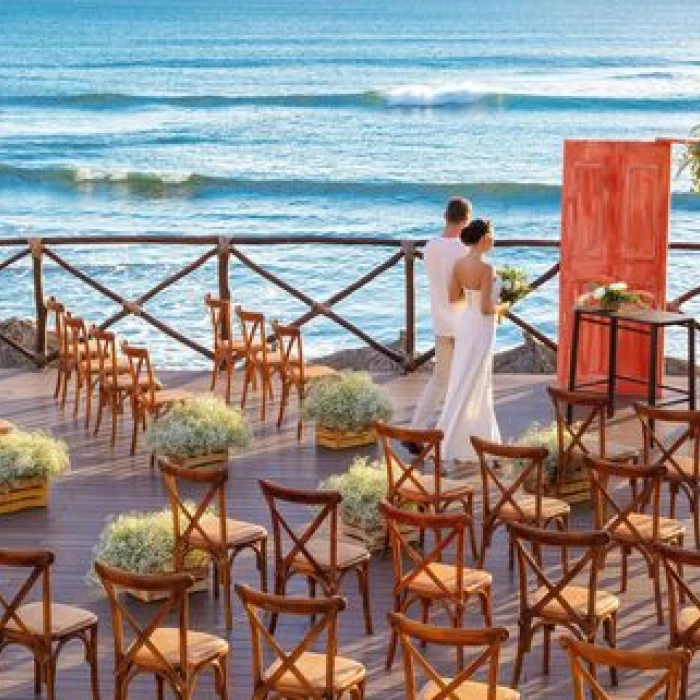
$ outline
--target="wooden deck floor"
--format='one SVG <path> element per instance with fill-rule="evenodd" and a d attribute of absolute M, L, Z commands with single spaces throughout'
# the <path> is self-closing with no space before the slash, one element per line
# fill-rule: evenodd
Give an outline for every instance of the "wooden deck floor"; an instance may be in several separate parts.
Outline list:
<path fill-rule="evenodd" d="M 107 517 L 134 509 L 163 508 L 167 501 L 159 476 L 149 471 L 146 453 L 128 457 L 128 426 L 124 426 L 115 452 L 110 452 L 107 428 L 97 440 L 84 430 L 82 421 L 72 420 L 70 408 L 62 415 L 51 396 L 54 378 L 53 372 L 31 373 L 7 370 L 0 373 L 0 415 L 24 427 L 47 429 L 70 442 L 73 470 L 54 486 L 51 508 L 3 516 L 0 522 L 0 547 L 15 548 L 47 547 L 57 553 L 53 575 L 55 600 L 87 607 L 100 617 L 100 670 L 103 698 L 113 697 L 111 628 L 106 602 L 100 591 L 86 582 L 93 546 Z M 260 424 L 253 404 L 249 413 L 255 428 L 254 449 L 230 462 L 229 511 L 237 517 L 270 525 L 256 482 L 261 477 L 301 487 L 315 487 L 324 476 L 344 468 L 354 453 L 315 451 L 310 429 L 301 445 L 296 442 L 293 417 L 280 432 L 270 418 L 265 426 Z M 349 579 L 345 591 L 350 603 L 341 620 L 341 653 L 363 662 L 368 668 L 368 698 L 404 698 L 401 662 L 395 663 L 393 673 L 383 671 L 388 635 L 384 617 L 391 606 L 390 592 L 393 578 L 389 561 L 376 556 L 372 563 L 372 604 L 376 633 L 368 638 L 363 631 L 360 602 L 354 580 Z M 652 601 L 652 587 L 639 558 L 632 558 L 630 588 L 621 598 L 619 645 L 624 648 L 663 649 L 667 644 L 667 629 L 656 624 Z M 532 421 L 549 422 L 550 414 L 544 388 L 550 377 L 496 377 L 497 412 L 505 439 L 516 438 Z M 495 623 L 509 628 L 512 635 L 504 650 L 501 680 L 508 682 L 517 639 L 518 606 L 516 577 L 508 572 L 505 538 L 498 534 L 486 562 L 494 577 Z M 551 675 L 541 676 L 541 637 L 526 660 L 521 690 L 524 698 L 560 699 L 572 697 L 568 667 L 558 646 L 554 648 Z M 234 629 L 229 638 L 232 649 L 230 698 L 250 698 L 250 646 L 248 625 L 236 600 Z M 0 658 L 0 698 L 23 700 L 33 697 L 32 665 L 25 652 L 8 650 Z M 63 651 L 59 668 L 58 697 L 68 700 L 86 700 L 89 696 L 88 673 L 77 644 Z M 194 628 L 226 636 L 222 610 L 206 592 L 191 597 L 191 623 Z M 425 377 L 420 376 L 383 378 L 396 404 L 395 421 L 402 422 L 409 416 Z M 206 387 L 205 375 L 178 373 L 164 376 L 168 386 Z M 636 428 L 628 413 L 623 412 L 615 422 L 619 439 L 638 440 Z M 252 559 L 242 559 L 234 571 L 234 579 L 255 584 L 257 579 Z M 134 682 L 129 698 L 155 698 L 155 684 L 149 679 Z M 613 556 L 603 578 L 603 585 L 616 592 L 618 586 L 618 560 Z M 640 679 L 622 676 L 623 697 L 632 697 Z M 210 677 L 203 677 L 197 697 L 212 698 Z M 574 520 L 581 528 L 590 523 L 590 514 L 585 508 L 577 510 Z M 469 625 L 482 624 L 476 608 L 467 615 Z M 692 683 L 690 697 L 698 697 L 700 683 Z M 283 637 L 299 631 L 288 625 L 282 628 Z"/>

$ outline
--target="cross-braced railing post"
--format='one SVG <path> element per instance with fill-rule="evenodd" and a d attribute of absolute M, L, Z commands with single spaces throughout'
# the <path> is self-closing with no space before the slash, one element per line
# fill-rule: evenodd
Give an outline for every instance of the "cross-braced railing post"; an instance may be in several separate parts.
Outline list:
<path fill-rule="evenodd" d="M 28 244 L 31 252 L 32 258 L 34 297 L 36 312 L 36 332 L 35 351 L 38 358 L 45 359 L 46 355 L 46 324 L 47 314 L 44 302 L 43 267 L 43 245 L 40 238 L 29 239 Z"/>
<path fill-rule="evenodd" d="M 229 240 L 225 237 L 220 237 L 217 250 L 218 260 L 218 278 L 219 298 L 222 300 L 230 300 L 229 271 L 231 248 Z M 222 318 L 221 331 L 223 339 L 227 339 L 228 332 L 228 328 L 224 323 Z"/>

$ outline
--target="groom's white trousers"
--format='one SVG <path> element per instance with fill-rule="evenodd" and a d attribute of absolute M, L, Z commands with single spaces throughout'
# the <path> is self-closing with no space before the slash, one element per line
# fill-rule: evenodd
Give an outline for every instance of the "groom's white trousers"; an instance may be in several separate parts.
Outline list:
<path fill-rule="evenodd" d="M 425 387 L 416 406 L 411 423 L 411 429 L 428 429 L 434 427 L 437 419 L 437 411 L 445 400 L 450 374 L 454 349 L 454 337 L 448 336 L 435 336 L 435 364 L 432 376 Z"/>

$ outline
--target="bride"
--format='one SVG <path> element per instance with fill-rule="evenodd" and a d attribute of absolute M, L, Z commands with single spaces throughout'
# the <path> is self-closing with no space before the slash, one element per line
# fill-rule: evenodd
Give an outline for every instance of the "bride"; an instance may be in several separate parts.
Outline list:
<path fill-rule="evenodd" d="M 461 242 L 470 248 L 469 254 L 459 260 L 453 268 L 449 291 L 450 303 L 466 299 L 466 308 L 456 320 L 454 356 L 443 411 L 437 425 L 444 433 L 444 459 L 475 462 L 476 457 L 469 438 L 474 435 L 493 442 L 500 442 L 500 433 L 494 411 L 492 380 L 492 363 L 496 318 L 507 310 L 507 305 L 498 303 L 500 295 L 500 280 L 495 274 L 493 266 L 482 259 L 493 248 L 493 230 L 489 221 L 476 218 L 461 231 Z"/>

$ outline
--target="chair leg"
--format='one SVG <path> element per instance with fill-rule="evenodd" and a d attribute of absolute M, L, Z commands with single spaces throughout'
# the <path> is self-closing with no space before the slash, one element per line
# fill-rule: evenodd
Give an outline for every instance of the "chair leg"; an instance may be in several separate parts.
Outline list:
<path fill-rule="evenodd" d="M 215 671 L 217 682 L 217 693 L 221 700 L 228 700 L 228 665 L 228 657 L 221 657 L 215 667 Z"/>
<path fill-rule="evenodd" d="M 86 400 L 85 423 L 85 428 L 88 429 L 90 424 L 92 405 L 92 395 L 94 390 L 94 386 L 89 377 L 86 383 Z"/>
<path fill-rule="evenodd" d="M 275 570 L 275 582 L 274 591 L 276 595 L 285 595 L 286 585 L 286 580 L 283 573 Z M 271 613 L 270 620 L 268 627 L 268 630 L 273 636 L 275 631 L 278 617 L 277 613 Z"/>
<path fill-rule="evenodd" d="M 369 563 L 367 563 L 357 570 L 359 586 L 359 591 L 362 598 L 365 624 L 366 634 L 373 635 L 373 627 L 371 610 L 370 591 L 370 574 Z"/>
<path fill-rule="evenodd" d="M 227 631 L 231 630 L 233 626 L 232 604 L 231 595 L 231 569 L 227 559 L 226 561 L 221 561 L 219 565 L 222 582 L 224 597 L 226 627 Z"/>
<path fill-rule="evenodd" d="M 478 560 L 478 568 L 484 569 L 487 548 L 490 544 L 491 534 L 491 529 L 485 522 L 482 531 L 482 538 L 480 554 Z"/>
<path fill-rule="evenodd" d="M 44 674 L 46 686 L 46 700 L 56 700 L 56 663 L 54 659 L 48 658 L 44 665 Z"/>
<path fill-rule="evenodd" d="M 157 700 L 165 700 L 164 682 L 162 677 L 156 675 L 157 696 Z"/>
<path fill-rule="evenodd" d="M 75 386 L 74 399 L 74 404 L 73 417 L 74 419 L 78 417 L 79 410 L 80 404 L 80 397 L 82 386 L 82 379 L 81 374 L 78 369 L 76 372 Z"/>
<path fill-rule="evenodd" d="M 93 700 L 100 700 L 98 663 L 98 645 L 97 626 L 95 625 L 90 631 L 84 641 L 86 649 L 86 660 L 90 667 L 91 687 Z"/>
<path fill-rule="evenodd" d="M 529 645 L 528 642 L 530 632 L 529 628 L 526 624 L 520 623 L 518 645 L 511 683 L 512 689 L 517 689 L 519 684 L 524 657 Z"/>
<path fill-rule="evenodd" d="M 694 490 L 693 497 L 692 510 L 694 531 L 695 545 L 696 549 L 700 549 L 700 493 L 696 490 Z"/>
<path fill-rule="evenodd" d="M 281 427 L 284 417 L 285 410 L 289 395 L 289 386 L 287 382 L 283 380 L 282 386 L 278 416 L 277 425 L 278 430 Z"/>
<path fill-rule="evenodd" d="M 246 361 L 244 372 L 244 377 L 241 398 L 241 409 L 244 409 L 246 404 L 249 386 L 251 382 L 251 371 L 252 369 L 254 374 L 254 371 L 250 362 L 251 361 Z"/>
<path fill-rule="evenodd" d="M 118 407 L 116 397 L 112 400 L 111 409 L 111 434 L 110 445 L 112 449 L 115 447 L 117 434 L 118 412 Z"/>
<path fill-rule="evenodd" d="M 627 591 L 628 579 L 628 559 L 629 553 L 627 547 L 623 545 L 621 549 L 621 569 L 620 592 L 623 593 Z"/>
<path fill-rule="evenodd" d="M 228 357 L 226 363 L 226 390 L 225 399 L 228 406 L 231 402 L 231 393 L 233 378 L 234 365 L 234 361 L 232 357 Z"/>
<path fill-rule="evenodd" d="M 268 588 L 267 575 L 267 539 L 262 539 L 259 544 L 256 550 L 257 564 L 260 577 L 260 584 L 262 592 L 267 592 Z"/>
<path fill-rule="evenodd" d="M 298 410 L 297 433 L 297 440 L 301 441 L 303 434 L 303 417 L 302 415 L 304 398 L 303 400 L 304 391 L 302 386 L 298 386 Z"/>
<path fill-rule="evenodd" d="M 544 636 L 542 654 L 542 674 L 548 677 L 550 669 L 551 637 L 553 626 L 549 625 L 543 625 L 543 634 Z"/>
<path fill-rule="evenodd" d="M 218 358 L 215 357 L 213 364 L 211 375 L 210 386 L 210 391 L 213 393 L 216 387 L 219 369 L 218 362 Z"/>
<path fill-rule="evenodd" d="M 42 685 L 42 666 L 36 656 L 34 656 L 34 689 L 35 695 L 39 695 L 41 693 Z"/>
<path fill-rule="evenodd" d="M 60 405 L 61 409 L 65 409 L 65 407 L 67 400 L 68 383 L 73 373 L 69 370 L 66 370 L 63 375 L 63 382 L 61 392 L 61 398 Z"/>
<path fill-rule="evenodd" d="M 61 381 L 63 373 L 61 367 L 59 359 L 59 364 L 57 369 L 56 382 L 53 396 L 55 400 L 59 397 L 61 388 Z"/>
<path fill-rule="evenodd" d="M 392 667 L 398 642 L 398 633 L 392 625 L 389 648 L 387 653 L 387 657 L 385 663 L 385 667 L 386 671 L 390 671 Z M 402 606 L 399 597 L 395 597 L 394 604 L 394 610 L 397 614 L 402 612 Z"/>
<path fill-rule="evenodd" d="M 654 587 L 655 603 L 657 615 L 657 623 L 662 626 L 664 622 L 662 595 L 661 586 L 661 569 L 659 559 L 656 557 L 652 564 Z"/>
<path fill-rule="evenodd" d="M 485 626 L 490 627 L 492 626 L 492 592 L 490 587 L 485 591 L 480 594 L 482 612 L 484 619 Z"/>
<path fill-rule="evenodd" d="M 140 420 L 139 411 L 136 406 L 132 406 L 132 438 L 131 443 L 130 454 L 133 456 L 136 452 L 138 437 L 139 422 Z"/>
<path fill-rule="evenodd" d="M 612 649 L 616 649 L 616 640 L 617 616 L 611 616 L 604 621 L 604 636 L 609 645 Z M 609 668 L 611 683 L 614 687 L 618 685 L 618 680 L 617 669 L 614 665 Z"/>

